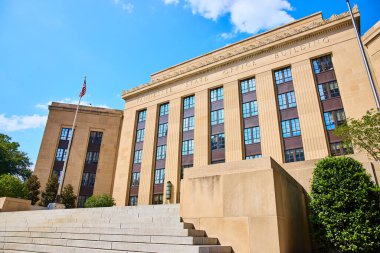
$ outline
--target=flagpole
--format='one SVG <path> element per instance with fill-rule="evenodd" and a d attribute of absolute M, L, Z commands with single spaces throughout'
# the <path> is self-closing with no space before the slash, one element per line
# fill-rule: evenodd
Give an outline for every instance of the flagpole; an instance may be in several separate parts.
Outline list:
<path fill-rule="evenodd" d="M 364 63 L 366 70 L 368 76 L 375 101 L 377 108 L 378 111 L 380 111 L 380 108 L 379 97 L 376 90 L 372 75 L 365 52 L 364 53 L 364 48 L 360 37 L 358 31 L 354 18 L 349 0 L 346 0 L 346 1 L 349 11 L 352 21 L 356 35 L 361 53 Z"/>
<path fill-rule="evenodd" d="M 79 96 L 79 100 L 77 105 L 73 123 L 71 129 L 71 137 L 68 144 L 67 153 L 66 159 L 65 159 L 62 172 L 61 182 L 59 183 L 59 187 L 57 193 L 56 200 L 58 200 L 58 196 L 62 195 L 61 194 L 65 176 L 65 174 L 69 158 L 72 142 L 74 136 L 74 132 L 77 116 L 79 109 L 80 104 L 82 97 L 83 96 Z M 85 83 L 86 81 L 86 76 L 85 78 Z"/>

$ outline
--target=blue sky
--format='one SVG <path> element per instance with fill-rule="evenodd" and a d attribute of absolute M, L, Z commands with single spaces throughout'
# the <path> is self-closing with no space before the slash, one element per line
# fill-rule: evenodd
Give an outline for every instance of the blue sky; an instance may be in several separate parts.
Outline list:
<path fill-rule="evenodd" d="M 303 0 L 138 0 L 0 0 L 0 85 L 1 89 L 0 110 L 0 132 L 7 134 L 21 144 L 21 150 L 27 152 L 33 162 L 36 160 L 48 112 L 47 105 L 52 101 L 74 102 L 80 90 L 84 74 L 88 76 L 85 103 L 119 109 L 123 109 L 124 103 L 120 97 L 121 91 L 149 81 L 150 74 L 173 65 L 248 37 L 252 35 L 322 10 L 325 18 L 344 12 L 347 8 L 344 0 L 321 0 L 317 1 Z M 362 34 L 380 19 L 379 0 L 358 0 L 351 3 L 358 3 L 361 14 L 361 22 Z"/>

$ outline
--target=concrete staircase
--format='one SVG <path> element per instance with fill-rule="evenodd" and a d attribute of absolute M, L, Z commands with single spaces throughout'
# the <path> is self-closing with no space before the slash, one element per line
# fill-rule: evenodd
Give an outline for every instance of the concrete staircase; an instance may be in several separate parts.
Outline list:
<path fill-rule="evenodd" d="M 179 205 L 156 205 L 154 206 L 120 207 L 81 209 L 71 209 L 0 213 L 0 252 L 8 253 L 13 252 L 23 252 L 92 253 L 148 252 L 167 253 L 232 253 L 231 247 L 218 245 L 218 239 L 207 237 L 205 231 L 195 230 L 192 224 L 183 223 L 179 215 Z"/>

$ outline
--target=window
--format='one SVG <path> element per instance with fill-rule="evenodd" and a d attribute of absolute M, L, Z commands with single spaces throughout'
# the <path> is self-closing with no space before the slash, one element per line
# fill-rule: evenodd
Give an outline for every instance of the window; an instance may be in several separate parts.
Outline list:
<path fill-rule="evenodd" d="M 282 110 L 284 109 L 296 107 L 296 102 L 295 95 L 294 91 L 290 92 L 281 94 L 278 95 L 279 109 Z"/>
<path fill-rule="evenodd" d="M 167 104 L 162 104 L 160 107 L 160 116 L 163 116 L 168 115 L 169 111 L 169 103 L 165 103 Z"/>
<path fill-rule="evenodd" d="M 211 90 L 211 102 L 214 102 L 219 100 L 223 100 L 224 96 L 223 87 L 218 88 L 213 90 Z"/>
<path fill-rule="evenodd" d="M 336 128 L 337 124 L 338 126 L 344 123 L 346 118 L 345 119 L 345 114 L 343 110 L 341 109 L 339 110 L 327 112 L 324 113 L 324 116 L 326 128 L 328 130 L 333 130 Z"/>
<path fill-rule="evenodd" d="M 166 159 L 164 158 L 166 158 L 166 145 L 161 145 L 163 146 L 158 146 L 157 149 L 156 156 L 156 160 Z"/>
<path fill-rule="evenodd" d="M 260 158 L 263 156 L 260 154 L 256 154 L 258 155 L 254 155 L 246 156 L 245 159 L 247 160 Z"/>
<path fill-rule="evenodd" d="M 275 76 L 275 83 L 278 85 L 287 82 L 292 81 L 292 79 L 291 68 L 289 67 L 282 69 L 274 72 Z"/>
<path fill-rule="evenodd" d="M 96 144 L 101 144 L 102 138 L 103 133 L 102 132 L 98 132 L 92 131 L 91 130 L 90 135 L 89 143 Z"/>
<path fill-rule="evenodd" d="M 341 142 L 336 142 L 338 143 L 331 143 L 330 146 L 331 155 L 333 156 L 337 156 L 349 154 L 352 154 L 353 152 L 352 146 L 350 144 L 349 146 L 345 145 Z"/>
<path fill-rule="evenodd" d="M 253 127 L 251 128 L 245 128 L 244 131 L 244 140 L 245 144 L 261 143 L 260 142 L 260 128 L 258 127 Z"/>
<path fill-rule="evenodd" d="M 249 92 L 255 91 L 256 89 L 256 85 L 255 78 L 250 79 L 246 80 L 245 80 L 241 82 L 241 90 L 242 94 Z"/>
<path fill-rule="evenodd" d="M 221 159 L 223 160 L 217 160 L 211 161 L 211 164 L 216 164 L 225 163 L 225 159 Z"/>
<path fill-rule="evenodd" d="M 58 171 L 57 170 L 53 170 L 52 175 L 56 175 L 58 178 L 58 183 L 61 183 L 62 175 L 62 170 Z"/>
<path fill-rule="evenodd" d="M 144 135 L 145 129 L 139 129 L 138 131 L 137 129 L 136 136 L 136 142 L 140 142 L 144 141 Z"/>
<path fill-rule="evenodd" d="M 187 140 L 182 142 L 182 155 L 192 155 L 194 152 L 194 140 Z"/>
<path fill-rule="evenodd" d="M 90 196 L 79 195 L 78 199 L 78 203 L 77 206 L 81 208 L 85 206 L 85 203 Z"/>
<path fill-rule="evenodd" d="M 225 147 L 225 138 L 224 133 L 219 133 L 221 134 L 216 134 L 211 136 L 211 146 L 212 150 L 220 149 L 224 149 Z"/>
<path fill-rule="evenodd" d="M 160 194 L 155 194 L 153 195 L 153 199 L 152 204 L 155 205 L 159 204 L 163 204 L 163 195 L 162 193 Z"/>
<path fill-rule="evenodd" d="M 94 187 L 95 180 L 96 174 L 94 173 L 83 173 L 82 179 L 81 186 L 90 187 Z"/>
<path fill-rule="evenodd" d="M 340 95 L 340 93 L 337 82 L 336 81 L 332 81 L 332 82 L 321 84 L 318 85 L 318 89 L 320 97 L 320 98 L 322 101 L 330 98 L 339 97 Z"/>
<path fill-rule="evenodd" d="M 162 184 L 164 183 L 165 175 L 165 169 L 163 168 L 159 169 L 155 169 L 155 177 L 154 184 Z"/>
<path fill-rule="evenodd" d="M 66 161 L 67 157 L 67 149 L 59 148 L 57 150 L 56 157 L 56 161 Z"/>
<path fill-rule="evenodd" d="M 99 156 L 99 152 L 96 152 L 88 151 L 86 157 L 86 164 L 94 163 L 94 164 L 98 163 Z"/>
<path fill-rule="evenodd" d="M 142 150 L 137 150 L 136 152 L 135 150 L 134 159 L 134 164 L 141 164 L 142 158 Z"/>
<path fill-rule="evenodd" d="M 181 173 L 180 171 L 181 175 L 180 173 L 181 179 L 183 179 L 184 169 L 193 167 L 193 164 L 188 164 L 186 165 L 182 165 L 181 168 Z"/>
<path fill-rule="evenodd" d="M 298 149 L 294 149 L 286 150 L 285 153 L 285 161 L 286 163 L 298 161 L 303 161 L 305 160 L 304 155 L 303 147 Z"/>
<path fill-rule="evenodd" d="M 70 140 L 72 136 L 72 129 L 70 128 L 62 128 L 61 133 L 60 140 Z"/>
<path fill-rule="evenodd" d="M 221 110 L 212 111 L 211 114 L 211 125 L 223 124 L 224 122 L 224 109 L 219 109 Z"/>
<path fill-rule="evenodd" d="M 137 206 L 138 202 L 138 196 L 130 196 L 129 199 L 129 206 Z"/>
<path fill-rule="evenodd" d="M 167 136 L 168 127 L 168 123 L 162 123 L 164 124 L 159 124 L 158 133 L 158 137 L 163 137 Z"/>
<path fill-rule="evenodd" d="M 137 187 L 135 186 L 139 186 L 140 174 L 140 172 L 134 172 L 132 173 L 131 186 Z"/>
<path fill-rule="evenodd" d="M 298 117 L 297 119 L 296 117 L 295 119 L 287 120 L 281 122 L 282 126 L 282 134 L 283 138 L 286 138 L 294 136 L 300 136 L 301 134 L 300 126 Z"/>
<path fill-rule="evenodd" d="M 194 108 L 195 104 L 195 96 L 193 96 L 195 95 L 184 98 L 184 109 L 187 109 Z"/>
<path fill-rule="evenodd" d="M 314 70 L 314 73 L 317 74 L 328 71 L 333 69 L 333 65 L 332 62 L 331 57 L 329 54 L 328 56 L 324 56 L 319 58 L 312 61 Z"/>
<path fill-rule="evenodd" d="M 258 114 L 258 110 L 257 101 L 253 101 L 249 102 L 243 103 L 242 108 L 243 114 L 243 118 L 247 118 L 253 116 L 257 116 Z"/>
<path fill-rule="evenodd" d="M 146 110 L 142 110 L 144 111 L 140 111 L 138 114 L 138 122 L 142 122 L 146 121 Z"/>
<path fill-rule="evenodd" d="M 189 131 L 194 129 L 194 116 L 190 116 L 192 117 L 184 118 L 183 121 L 183 131 L 186 132 L 184 131 Z"/>

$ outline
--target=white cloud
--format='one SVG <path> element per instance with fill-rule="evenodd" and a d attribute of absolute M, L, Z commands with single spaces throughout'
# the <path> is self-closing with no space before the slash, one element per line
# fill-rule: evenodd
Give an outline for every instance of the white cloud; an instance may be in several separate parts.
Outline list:
<path fill-rule="evenodd" d="M 168 4 L 166 5 L 172 4 L 177 5 L 179 2 L 179 0 L 163 0 L 165 4 Z"/>
<path fill-rule="evenodd" d="M 7 118 L 4 114 L 0 114 L 0 131 L 11 132 L 23 130 L 39 128 L 45 126 L 47 120 L 47 116 L 45 115 L 36 115 L 38 114 L 30 115 L 13 115 Z"/>
<path fill-rule="evenodd" d="M 78 104 L 78 99 L 66 98 L 64 98 L 64 99 L 56 101 L 53 102 L 72 104 Z M 104 104 L 95 104 L 93 105 L 92 103 L 88 101 L 82 100 L 81 103 L 81 105 L 91 106 L 98 107 L 106 108 L 110 108 L 110 107 Z M 50 102 L 36 104 L 35 107 L 39 109 L 48 110 L 48 106 L 51 105 L 52 101 L 48 101 Z"/>
<path fill-rule="evenodd" d="M 113 0 L 113 3 L 116 5 L 121 7 L 121 9 L 129 13 L 133 13 L 132 12 L 134 8 L 134 5 L 133 4 L 129 2 L 125 2 L 121 0 Z"/>
<path fill-rule="evenodd" d="M 235 37 L 237 35 L 234 33 L 224 33 L 220 34 L 220 37 L 224 39 L 230 39 Z"/>
<path fill-rule="evenodd" d="M 292 10 L 292 7 L 288 0 L 184 0 L 186 6 L 190 8 L 193 14 L 197 14 L 202 16 L 207 19 L 216 20 L 221 17 L 226 15 L 230 15 L 230 21 L 234 27 L 234 33 L 243 32 L 254 34 L 260 31 L 270 29 L 292 21 L 295 19 L 287 12 Z M 176 1 L 180 0 L 164 0 L 164 2 Z M 225 37 L 228 37 L 226 32 Z"/>

